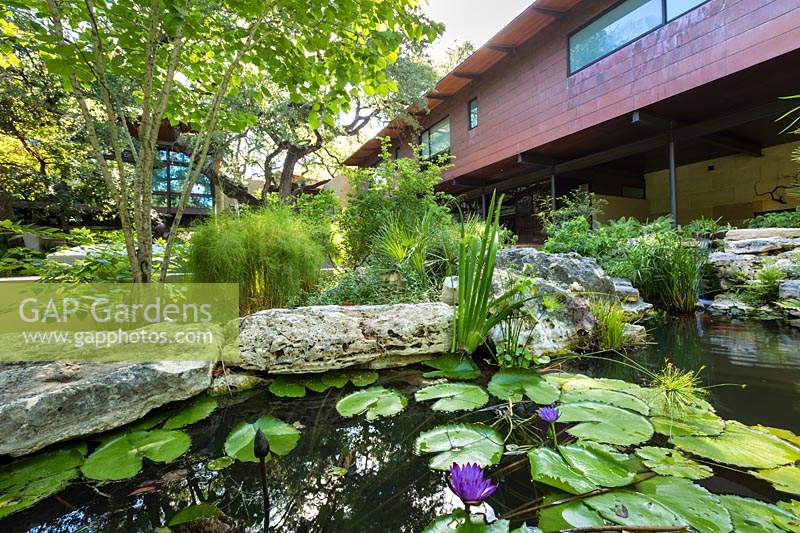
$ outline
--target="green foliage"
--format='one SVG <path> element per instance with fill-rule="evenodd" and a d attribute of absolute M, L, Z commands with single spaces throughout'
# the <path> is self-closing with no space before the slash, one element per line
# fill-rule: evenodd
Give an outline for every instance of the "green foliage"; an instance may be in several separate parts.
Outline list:
<path fill-rule="evenodd" d="M 599 350 L 621 350 L 625 343 L 625 334 L 624 336 L 626 322 L 625 312 L 622 306 L 618 301 L 607 299 L 595 299 L 590 304 L 591 311 L 597 322 L 595 345 Z"/>
<path fill-rule="evenodd" d="M 659 406 L 659 410 L 664 416 L 680 418 L 700 405 L 702 411 L 704 400 L 708 395 L 708 390 L 702 386 L 702 380 L 700 376 L 705 367 L 694 370 L 682 370 L 669 361 L 665 361 L 663 368 L 656 372 L 652 373 L 650 385 L 654 394 L 650 400 Z"/>
<path fill-rule="evenodd" d="M 405 303 L 415 303 L 429 301 L 431 296 L 429 287 L 423 287 L 393 279 L 392 275 L 374 267 L 362 267 L 339 273 L 322 282 L 326 288 L 317 293 L 307 294 L 304 304 L 309 305 L 371 305 Z"/>
<path fill-rule="evenodd" d="M 615 273 L 630 279 L 633 285 L 638 288 L 644 299 L 657 304 L 671 312 L 685 314 L 693 312 L 700 295 L 703 266 L 707 260 L 706 252 L 692 243 L 688 243 L 680 233 L 673 231 L 665 231 L 634 240 L 627 246 L 622 246 L 624 257 Z"/>
<path fill-rule="evenodd" d="M 591 442 L 559 446 L 557 452 L 547 448 L 535 448 L 528 453 L 533 480 L 555 487 L 571 494 L 585 494 L 601 487 L 620 487 L 630 484 L 634 479 L 635 473 L 626 462 L 626 456 L 618 457 Z"/>
<path fill-rule="evenodd" d="M 297 302 L 302 290 L 308 290 L 316 283 L 325 255 L 323 247 L 313 236 L 306 223 L 287 207 L 275 206 L 244 213 L 240 216 L 224 215 L 205 221 L 197 227 L 191 241 L 189 264 L 196 281 L 214 283 L 238 283 L 240 288 L 240 309 L 243 314 L 267 308 L 287 306 Z"/>
<path fill-rule="evenodd" d="M 439 516 L 423 530 L 423 533 L 509 533 L 510 521 L 503 519 L 498 519 L 488 524 L 484 516 L 471 514 L 464 510 L 460 509 L 455 509 L 451 513 Z M 540 530 L 531 530 L 521 527 L 512 533 L 538 533 Z"/>
<path fill-rule="evenodd" d="M 704 479 L 712 476 L 713 472 L 711 468 L 705 465 L 700 464 L 693 460 L 687 457 L 679 451 L 673 449 L 650 446 L 644 446 L 636 450 L 636 455 L 642 460 L 644 465 L 658 474 L 664 476 L 671 476 L 695 480 Z"/>
<path fill-rule="evenodd" d="M 777 490 L 797 495 L 800 495 L 800 467 L 793 465 L 788 466 L 783 466 L 773 469 L 750 472 L 751 474 L 760 479 L 770 482 Z"/>
<path fill-rule="evenodd" d="M 172 416 L 164 423 L 163 428 L 167 430 L 178 429 L 191 425 L 206 418 L 217 408 L 218 404 L 214 398 L 208 397 L 204 397 L 187 406 Z"/>
<path fill-rule="evenodd" d="M 523 368 L 503 368 L 493 375 L 488 385 L 489 392 L 496 397 L 503 400 L 518 401 L 522 400 L 523 395 L 535 402 L 541 404 L 549 404 L 555 402 L 559 396 L 559 392 L 556 387 L 541 377 L 535 370 Z"/>
<path fill-rule="evenodd" d="M 495 342 L 495 357 L 498 365 L 502 367 L 514 367 L 527 368 L 547 364 L 551 361 L 549 356 L 535 354 L 528 348 L 533 337 L 529 335 L 521 342 L 522 331 L 535 325 L 535 320 L 519 310 L 511 312 L 508 317 L 499 324 L 500 330 L 500 339 Z M 546 294 L 543 298 L 543 304 L 546 309 L 551 309 L 559 304 L 549 305 L 549 299 Z"/>
<path fill-rule="evenodd" d="M 343 234 L 343 246 L 346 260 L 350 266 L 361 265 L 372 253 L 375 239 L 388 223 L 397 226 L 398 231 L 413 235 L 423 231 L 430 232 L 451 221 L 450 214 L 444 206 L 451 199 L 443 194 L 434 192 L 434 186 L 440 181 L 445 165 L 435 161 L 423 162 L 415 157 L 395 159 L 388 154 L 388 146 L 384 144 L 382 158 L 376 168 L 354 169 L 349 177 L 351 187 L 347 207 L 338 216 L 338 224 Z M 420 229 L 417 222 L 427 218 L 427 227 Z"/>
<path fill-rule="evenodd" d="M 560 207 L 554 210 L 550 198 L 541 197 L 537 215 L 549 235 L 551 230 L 576 219 L 584 220 L 587 224 L 601 213 L 606 202 L 593 194 L 581 188 L 574 190 L 559 198 Z"/>
<path fill-rule="evenodd" d="M 774 265 L 765 265 L 758 271 L 755 282 L 740 287 L 740 291 L 743 298 L 747 303 L 755 306 L 759 306 L 776 302 L 779 297 L 779 288 L 782 281 L 786 278 L 786 274 L 783 269 Z"/>
<path fill-rule="evenodd" d="M 407 404 L 407 398 L 394 389 L 386 389 L 381 386 L 375 386 L 367 389 L 354 392 L 339 400 L 335 406 L 340 415 L 348 417 L 365 413 L 368 421 L 380 417 L 386 417 L 395 415 L 404 409 Z"/>
<path fill-rule="evenodd" d="M 800 228 L 800 206 L 792 211 L 786 211 L 766 213 L 758 215 L 751 219 L 747 220 L 745 224 L 749 228 L 765 228 L 770 227 L 793 228 Z"/>
<path fill-rule="evenodd" d="M 66 487 L 70 480 L 79 476 L 79 468 L 83 463 L 87 451 L 86 444 L 75 446 L 24 458 L 0 467 L 0 518 L 30 506 L 46 497 L 59 491 Z"/>
<path fill-rule="evenodd" d="M 430 379 L 444 378 L 458 380 L 473 380 L 480 376 L 480 370 L 471 358 L 458 354 L 444 354 L 433 359 L 423 361 L 423 365 L 436 369 L 423 373 L 423 377 Z"/>
<path fill-rule="evenodd" d="M 797 517 L 778 506 L 757 500 L 731 495 L 724 495 L 719 497 L 720 502 L 729 510 L 736 533 L 783 533 L 787 531 L 796 531 Z"/>
<path fill-rule="evenodd" d="M 224 517 L 224 513 L 217 507 L 211 504 L 205 503 L 194 504 L 184 508 L 177 513 L 168 521 L 167 526 L 172 527 L 188 523 L 203 518 Z"/>
<path fill-rule="evenodd" d="M 348 382 L 357 387 L 362 387 L 373 384 L 379 377 L 377 372 L 365 370 L 347 370 L 341 371 L 328 372 L 321 375 L 305 376 L 278 376 L 270 383 L 269 391 L 279 397 L 290 397 L 297 398 L 306 396 L 306 389 L 319 393 L 324 392 L 331 388 L 341 389 L 346 386 Z"/>
<path fill-rule="evenodd" d="M 597 442 L 622 446 L 628 446 L 645 442 L 653 436 L 654 430 L 648 419 L 635 412 L 607 404 L 595 402 L 577 402 L 562 405 L 560 409 L 561 415 L 558 422 L 577 422 L 566 431 L 572 436 Z"/>
<path fill-rule="evenodd" d="M 729 223 L 723 224 L 719 223 L 721 219 L 710 219 L 703 217 L 693 220 L 681 228 L 681 230 L 684 235 L 697 237 L 698 238 L 712 238 L 715 234 L 733 229 Z"/>
<path fill-rule="evenodd" d="M 476 236 L 467 236 L 463 228 L 459 250 L 457 303 L 454 320 L 454 330 L 452 344 L 452 351 L 471 355 L 485 340 L 491 328 L 505 319 L 511 313 L 522 305 L 522 301 L 514 301 L 518 291 L 512 290 L 497 298 L 492 298 L 492 285 L 496 256 L 500 246 L 499 234 L 499 220 L 503 196 L 497 199 L 493 193 L 487 214 L 487 222 L 480 238 Z"/>
<path fill-rule="evenodd" d="M 720 229 L 716 221 L 701 219 L 682 229 L 672 229 L 669 218 L 663 217 L 648 224 L 643 224 L 632 218 L 622 218 L 604 225 L 596 224 L 594 230 L 589 222 L 598 209 L 597 203 L 584 193 L 576 192 L 566 200 L 565 206 L 553 212 L 546 211 L 539 216 L 544 220 L 548 236 L 543 250 L 553 253 L 577 252 L 582 255 L 595 258 L 610 275 L 629 278 L 635 287 L 639 289 L 644 299 L 659 305 L 671 312 L 685 314 L 693 311 L 699 297 L 702 272 L 708 253 L 694 244 L 690 238 L 696 234 L 705 235 Z"/>
<path fill-rule="evenodd" d="M 504 450 L 504 442 L 502 437 L 494 428 L 481 424 L 452 424 L 437 427 L 431 430 L 423 432 L 417 437 L 414 448 L 415 454 L 435 454 L 429 461 L 430 468 L 437 470 L 448 470 L 453 463 L 463 464 L 474 463 L 484 467 L 496 464 L 500 461 Z"/>
<path fill-rule="evenodd" d="M 423 401 L 438 400 L 430 407 L 435 411 L 445 411 L 450 412 L 464 410 L 474 410 L 484 406 L 488 401 L 489 397 L 479 385 L 460 383 L 442 383 L 429 386 L 419 390 L 415 394 L 415 400 L 419 402 Z"/>
<path fill-rule="evenodd" d="M 227 437 L 224 444 L 225 453 L 230 457 L 243 462 L 258 462 L 253 450 L 256 433 L 260 429 L 266 437 L 270 447 L 270 457 L 274 454 L 281 456 L 288 454 L 295 448 L 300 437 L 300 431 L 292 425 L 271 416 L 263 416 L 251 424 L 242 420 L 233 428 Z"/>
<path fill-rule="evenodd" d="M 118 435 L 106 441 L 89 455 L 81 468 L 82 473 L 89 479 L 102 480 L 121 480 L 135 476 L 143 467 L 142 461 L 144 457 L 156 462 L 170 463 L 189 450 L 191 443 L 190 437 L 183 432 L 168 430 L 153 430 L 151 431 L 135 431 Z"/>
<path fill-rule="evenodd" d="M 719 463 L 747 468 L 768 469 L 790 464 L 800 460 L 800 448 L 793 445 L 771 434 L 748 427 L 735 421 L 726 421 L 725 429 L 719 436 L 673 436 L 670 440 L 680 449 Z"/>

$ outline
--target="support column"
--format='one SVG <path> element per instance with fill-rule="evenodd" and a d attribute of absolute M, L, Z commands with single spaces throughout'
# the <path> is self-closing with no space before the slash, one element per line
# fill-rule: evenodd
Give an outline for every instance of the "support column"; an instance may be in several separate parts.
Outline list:
<path fill-rule="evenodd" d="M 551 206 L 553 211 L 555 211 L 557 207 L 556 196 L 556 177 L 553 173 L 550 177 L 551 200 Z"/>
<path fill-rule="evenodd" d="M 671 132 L 670 136 L 669 151 L 669 191 L 670 209 L 673 227 L 677 227 L 678 223 L 677 190 L 676 160 L 675 159 L 675 142 Z"/>

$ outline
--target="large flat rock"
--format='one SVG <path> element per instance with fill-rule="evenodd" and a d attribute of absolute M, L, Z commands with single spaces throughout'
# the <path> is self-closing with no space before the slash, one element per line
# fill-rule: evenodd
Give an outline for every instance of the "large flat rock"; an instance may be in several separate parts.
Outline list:
<path fill-rule="evenodd" d="M 237 365 L 248 369 L 263 370 L 275 373 L 297 373 L 318 372 L 355 366 L 378 368 L 401 366 L 447 352 L 450 348 L 453 308 L 442 303 L 360 306 L 320 306 L 289 309 L 270 309 L 244 317 L 240 323 L 240 360 Z"/>
<path fill-rule="evenodd" d="M 793 250 L 800 247 L 800 238 L 789 238 L 777 236 L 772 237 L 736 240 L 725 240 L 725 252 L 737 254 L 762 254 L 779 251 Z"/>
<path fill-rule="evenodd" d="M 18 456 L 31 453 L 57 442 L 106 431 L 138 420 L 152 410 L 170 402 L 187 399 L 205 390 L 211 383 L 211 363 L 171 361 L 146 363 L 14 363 L 0 365 L 0 454 Z"/>
<path fill-rule="evenodd" d="M 769 238 L 776 237 L 792 239 L 795 238 L 800 238 L 800 228 L 754 228 L 752 229 L 737 229 L 729 230 L 725 235 L 725 240 L 733 241 L 744 240 Z"/>

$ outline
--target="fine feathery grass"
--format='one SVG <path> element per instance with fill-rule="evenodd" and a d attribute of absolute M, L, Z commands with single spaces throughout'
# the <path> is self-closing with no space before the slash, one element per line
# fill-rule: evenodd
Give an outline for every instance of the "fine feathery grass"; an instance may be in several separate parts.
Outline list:
<path fill-rule="evenodd" d="M 291 305 L 300 295 L 302 291 L 310 289 L 316 282 L 325 257 L 324 247 L 314 238 L 302 219 L 287 207 L 279 205 L 244 213 L 240 216 L 225 215 L 210 219 L 198 226 L 192 239 L 189 260 L 190 267 L 196 281 L 214 283 L 238 283 L 240 288 L 240 312 L 248 313 L 262 309 Z"/>
<path fill-rule="evenodd" d="M 772 303 L 778 300 L 780 284 L 785 279 L 786 275 L 782 269 L 774 265 L 766 265 L 758 272 L 756 280 L 752 283 L 744 285 L 742 291 L 742 296 L 744 300 L 752 305 L 763 305 Z"/>

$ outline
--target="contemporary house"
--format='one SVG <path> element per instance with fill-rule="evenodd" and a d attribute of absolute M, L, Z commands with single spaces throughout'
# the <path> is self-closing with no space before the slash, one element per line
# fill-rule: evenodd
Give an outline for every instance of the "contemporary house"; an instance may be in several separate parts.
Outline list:
<path fill-rule="evenodd" d="M 395 120 L 348 158 L 346 164 L 367 167 L 377 163 L 382 138 L 389 138 L 395 157 L 413 156 L 413 145 L 421 145 L 422 156 L 450 153 L 453 164 L 438 187 L 461 197 L 466 206 L 480 213 L 493 190 L 506 193 L 503 221 L 517 231 L 522 242 L 534 242 L 540 232 L 532 210 L 544 198 L 556 199 L 576 187 L 587 188 L 607 201 L 605 219 L 632 216 L 643 219 L 669 214 L 679 224 L 702 216 L 737 222 L 763 212 L 795 207 L 783 188 L 798 180 L 798 165 L 790 159 L 800 137 L 783 131 L 787 124 L 775 122 L 793 103 L 780 97 L 800 93 L 800 0 L 537 0 L 446 76 L 427 94 L 428 110 L 418 112 L 421 132 Z"/>

